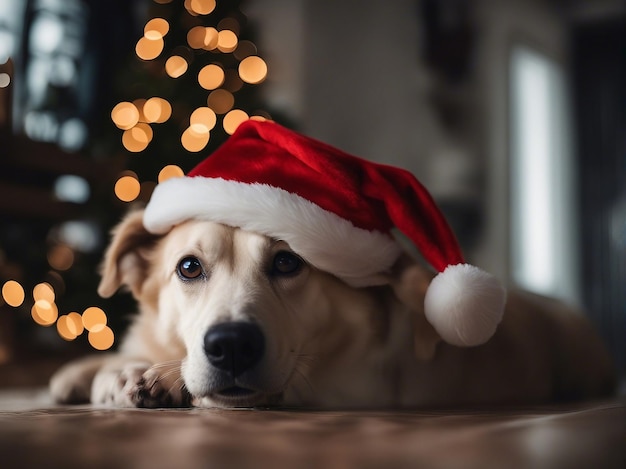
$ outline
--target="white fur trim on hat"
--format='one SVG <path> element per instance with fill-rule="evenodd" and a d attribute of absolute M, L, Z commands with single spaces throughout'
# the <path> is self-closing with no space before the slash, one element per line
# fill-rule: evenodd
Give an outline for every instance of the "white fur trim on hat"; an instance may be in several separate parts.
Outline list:
<path fill-rule="evenodd" d="M 483 344 L 491 338 L 501 320 L 506 299 L 506 292 L 498 280 L 490 274 L 474 266 L 466 264 L 449 266 L 435 277 L 428 288 L 425 299 L 425 314 L 427 319 L 446 343 L 459 346 L 473 346 Z"/>
<path fill-rule="evenodd" d="M 295 194 L 264 184 L 251 184 L 217 178 L 198 177 L 175 178 L 165 181 L 157 186 L 145 210 L 144 225 L 149 232 L 162 235 L 179 223 L 190 219 L 209 220 L 263 234 L 287 242 L 294 251 L 315 267 L 333 274 L 354 286 L 368 286 L 386 283 L 384 273 L 389 270 L 400 254 L 400 247 L 392 237 L 381 232 L 365 230 Z"/>

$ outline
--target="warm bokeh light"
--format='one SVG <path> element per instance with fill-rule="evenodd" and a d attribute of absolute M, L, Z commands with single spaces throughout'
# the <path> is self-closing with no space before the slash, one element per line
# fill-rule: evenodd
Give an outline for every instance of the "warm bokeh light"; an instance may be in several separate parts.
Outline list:
<path fill-rule="evenodd" d="M 181 141 L 182 145 L 187 151 L 192 152 L 198 152 L 204 149 L 208 143 L 210 136 L 209 132 L 198 133 L 194 131 L 190 126 L 183 133 L 181 137 Z"/>
<path fill-rule="evenodd" d="M 218 32 L 218 38 L 217 47 L 220 51 L 224 53 L 228 53 L 232 52 L 236 50 L 238 44 L 238 40 L 237 36 L 233 30 L 225 29 Z"/>
<path fill-rule="evenodd" d="M 218 37 L 217 29 L 211 27 L 197 26 L 192 28 L 191 28 L 187 34 L 187 42 L 192 49 L 201 49 L 212 50 L 217 47 Z"/>
<path fill-rule="evenodd" d="M 48 262 L 51 267 L 56 270 L 61 271 L 65 271 L 71 268 L 74 262 L 74 251 L 69 247 L 65 245 L 60 244 L 51 247 L 48 252 L 47 257 Z"/>
<path fill-rule="evenodd" d="M 122 130 L 126 130 L 130 129 L 138 123 L 140 115 L 138 108 L 132 102 L 121 102 L 112 109 L 111 117 L 115 125 Z"/>
<path fill-rule="evenodd" d="M 152 127 L 144 123 L 138 123 L 136 126 L 129 130 L 125 130 L 122 136 L 122 141 L 123 145 L 128 151 L 135 152 L 143 151 L 148 145 L 152 139 L 153 135 Z"/>
<path fill-rule="evenodd" d="M 156 123 L 164 123 L 170 118 L 172 111 L 171 104 L 165 99 L 157 97 L 153 97 L 146 101 L 143 107 L 143 112 L 146 118 L 147 122 Z M 147 135 L 150 135 L 147 141 L 149 142 L 152 138 L 152 130 L 142 129 L 147 132 Z"/>
<path fill-rule="evenodd" d="M 76 339 L 77 335 L 73 326 L 73 322 L 69 318 L 67 315 L 62 315 L 57 319 L 56 324 L 58 334 L 66 341 L 71 341 Z"/>
<path fill-rule="evenodd" d="M 239 76 L 237 70 L 230 69 L 225 71 L 225 79 L 222 87 L 232 93 L 239 91 L 243 86 L 243 82 Z"/>
<path fill-rule="evenodd" d="M 20 283 L 14 280 L 10 280 L 5 282 L 2 288 L 2 296 L 5 302 L 10 306 L 14 307 L 18 307 L 22 305 L 24 301 L 25 297 L 25 292 L 23 288 Z"/>
<path fill-rule="evenodd" d="M 209 64 L 204 67 L 199 71 L 198 76 L 198 81 L 201 87 L 208 90 L 213 90 L 219 87 L 224 82 L 225 74 L 223 69 L 219 65 L 213 64 Z"/>
<path fill-rule="evenodd" d="M 122 176 L 116 181 L 114 189 L 115 195 L 122 201 L 126 202 L 130 202 L 136 199 L 140 192 L 140 184 L 136 177 L 130 176 Z"/>
<path fill-rule="evenodd" d="M 107 318 L 105 312 L 101 308 L 94 306 L 86 308 L 82 315 L 82 323 L 84 328 L 89 331 L 96 332 L 102 329 L 107 323 Z"/>
<path fill-rule="evenodd" d="M 188 64 L 186 60 L 182 57 L 177 55 L 173 55 L 166 61 L 165 66 L 166 73 L 173 78 L 178 78 L 186 72 L 188 68 Z"/>
<path fill-rule="evenodd" d="M 215 127 L 217 121 L 217 117 L 215 112 L 211 108 L 207 107 L 200 107 L 193 111 L 190 117 L 190 126 L 196 134 L 200 134 L 207 133 Z"/>
<path fill-rule="evenodd" d="M 161 169 L 158 175 L 158 182 L 160 183 L 172 178 L 180 177 L 184 177 L 184 171 L 179 166 L 175 165 L 168 165 Z"/>
<path fill-rule="evenodd" d="M 234 104 L 234 98 L 233 94 L 228 91 L 224 89 L 217 89 L 210 93 L 207 99 L 207 103 L 210 108 L 214 110 L 216 114 L 224 114 L 231 110 Z"/>
<path fill-rule="evenodd" d="M 233 31 L 238 36 L 240 32 L 240 24 L 235 18 L 231 17 L 226 17 L 219 21 L 217 25 L 217 30 L 229 30 Z"/>
<path fill-rule="evenodd" d="M 163 38 L 160 37 L 156 39 L 150 39 L 144 36 L 137 42 L 135 50 L 138 57 L 144 60 L 150 60 L 154 59 L 160 55 L 163 50 L 164 46 Z"/>
<path fill-rule="evenodd" d="M 132 101 L 132 104 L 136 107 L 139 114 L 138 122 L 147 122 L 145 115 L 143 113 L 143 107 L 145 103 L 147 100 L 144 98 L 139 98 Z M 132 126 L 128 128 L 131 128 L 136 125 L 136 123 Z"/>
<path fill-rule="evenodd" d="M 216 5 L 216 0 L 191 0 L 188 4 L 190 9 L 195 13 L 199 15 L 207 15 L 211 13 L 215 9 Z"/>
<path fill-rule="evenodd" d="M 69 331 L 77 336 L 82 334 L 84 330 L 84 326 L 82 322 L 82 315 L 77 312 L 70 312 L 67 316 L 67 324 Z"/>
<path fill-rule="evenodd" d="M 50 326 L 55 323 L 58 317 L 58 309 L 55 303 L 44 299 L 40 299 L 36 301 L 31 309 L 31 315 L 34 321 L 38 324 L 44 326 Z"/>
<path fill-rule="evenodd" d="M 147 39 L 152 40 L 157 40 L 162 38 L 168 33 L 169 29 L 169 23 L 165 19 L 161 18 L 153 18 L 145 25 L 144 30 L 144 35 Z"/>
<path fill-rule="evenodd" d="M 257 56 L 249 56 L 241 61 L 239 65 L 239 74 L 242 80 L 251 84 L 258 84 L 265 80 L 268 71 L 267 66 L 264 60 Z"/>
<path fill-rule="evenodd" d="M 114 340 L 114 334 L 112 330 L 107 326 L 103 326 L 102 328 L 94 331 L 90 331 L 88 335 L 88 340 L 90 344 L 94 349 L 99 350 L 106 350 L 112 347 Z"/>
<path fill-rule="evenodd" d="M 223 123 L 223 127 L 226 132 L 231 135 L 233 134 L 240 124 L 249 118 L 248 114 L 241 110 L 236 109 L 230 111 L 224 116 Z"/>
<path fill-rule="evenodd" d="M 48 282 L 43 282 L 36 285 L 33 289 L 33 299 L 36 301 L 41 300 L 45 300 L 50 303 L 53 303 L 55 300 L 55 293 L 53 288 Z"/>
<path fill-rule="evenodd" d="M 253 42 L 246 40 L 239 42 L 237 47 L 233 54 L 237 60 L 241 61 L 242 60 L 249 56 L 256 55 L 257 53 L 257 47 Z"/>

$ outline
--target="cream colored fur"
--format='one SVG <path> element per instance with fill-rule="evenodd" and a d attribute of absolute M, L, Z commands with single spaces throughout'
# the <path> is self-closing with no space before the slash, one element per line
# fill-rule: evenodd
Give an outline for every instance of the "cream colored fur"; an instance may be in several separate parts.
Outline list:
<path fill-rule="evenodd" d="M 404 255 L 381 287 L 356 288 L 308 264 L 295 277 L 269 277 L 268 264 L 278 251 L 291 250 L 288 244 L 257 234 L 208 221 L 186 221 L 163 235 L 151 235 L 143 228 L 143 211 L 131 213 L 116 230 L 103 265 L 100 295 L 112 296 L 121 285 L 129 289 L 139 304 L 139 313 L 117 353 L 97 355 L 68 364 L 53 377 L 50 390 L 58 402 L 90 402 L 109 405 L 150 407 L 194 404 L 200 406 L 302 406 L 324 408 L 388 408 L 537 403 L 562 399 L 599 397 L 610 392 L 612 384 L 611 362 L 600 340 L 582 315 L 555 301 L 520 292 L 510 292 L 505 315 L 494 337 L 482 347 L 462 348 L 445 344 L 423 316 L 424 296 L 433 275 Z M 237 385 L 256 391 L 243 399 L 219 395 L 216 373 L 203 352 L 203 337 L 210 326 L 226 321 L 253 321 L 261 327 L 266 341 L 265 354 L 254 370 L 240 375 Z M 180 258 L 194 254 L 210 273 L 204 281 L 182 282 L 175 272 Z"/>

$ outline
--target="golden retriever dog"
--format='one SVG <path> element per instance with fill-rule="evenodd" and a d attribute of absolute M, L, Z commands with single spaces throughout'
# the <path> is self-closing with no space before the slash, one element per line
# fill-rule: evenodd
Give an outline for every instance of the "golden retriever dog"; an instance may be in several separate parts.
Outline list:
<path fill-rule="evenodd" d="M 57 372 L 49 385 L 53 396 L 60 403 L 91 402 L 95 404 L 137 407 L 178 406 L 232 407 L 389 408 L 538 403 L 569 399 L 596 398 L 610 393 L 613 383 L 611 361 L 597 334 L 581 314 L 556 301 L 522 292 L 509 292 L 504 317 L 492 339 L 476 347 L 457 347 L 444 342 L 424 316 L 424 294 L 434 274 L 405 254 L 397 261 L 384 285 L 356 288 L 304 261 L 286 242 L 211 221 L 191 220 L 176 225 L 165 234 L 153 235 L 142 226 L 143 210 L 130 213 L 116 229 L 103 264 L 99 293 L 108 298 L 121 287 L 127 287 L 139 304 L 139 313 L 116 353 L 98 355 L 70 363 Z"/>

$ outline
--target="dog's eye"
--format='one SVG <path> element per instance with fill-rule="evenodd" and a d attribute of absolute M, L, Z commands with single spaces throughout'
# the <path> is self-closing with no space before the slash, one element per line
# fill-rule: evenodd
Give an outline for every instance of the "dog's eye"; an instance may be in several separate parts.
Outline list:
<path fill-rule="evenodd" d="M 190 280 L 196 279 L 202 276 L 204 272 L 202 265 L 198 259 L 194 257 L 190 256 L 182 259 L 179 263 L 177 267 L 177 272 L 179 276 L 183 279 Z"/>
<path fill-rule="evenodd" d="M 274 257 L 272 267 L 272 273 L 275 275 L 293 275 L 300 271 L 305 262 L 298 256 L 290 252 L 284 251 L 279 251 Z"/>

